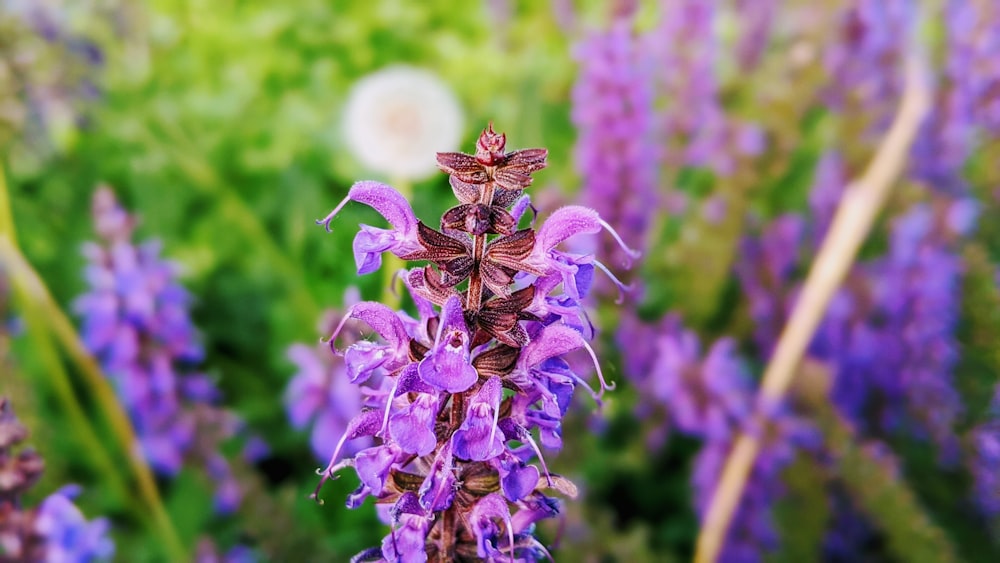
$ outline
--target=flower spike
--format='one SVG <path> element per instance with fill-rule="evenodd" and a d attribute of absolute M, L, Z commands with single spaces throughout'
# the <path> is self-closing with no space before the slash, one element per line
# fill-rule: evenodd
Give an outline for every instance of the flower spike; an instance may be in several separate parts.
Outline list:
<path fill-rule="evenodd" d="M 348 200 L 375 207 L 392 226 L 389 230 L 362 225 L 353 245 L 359 274 L 377 269 L 386 250 L 405 260 L 430 263 L 401 273 L 417 307 L 416 317 L 370 301 L 353 305 L 346 317 L 365 321 L 381 338 L 380 342 L 356 341 L 343 352 L 344 372 L 352 383 L 364 385 L 366 411 L 348 426 L 322 476 L 321 484 L 341 468 L 352 466 L 362 483 L 346 502 L 352 509 L 371 496 L 380 504 L 392 506 L 392 527 L 381 546 L 358 554 L 357 560 L 414 561 L 473 554 L 490 561 L 537 562 L 551 556 L 532 535 L 534 521 L 559 514 L 560 504 L 542 491 L 574 496 L 576 488 L 564 478 L 551 474 L 540 449 L 561 447 L 561 423 L 576 387 L 583 387 L 599 405 L 605 392 L 615 387 L 606 381 L 588 340 L 595 333 L 582 302 L 592 285 L 596 268 L 606 272 L 623 292 L 628 288 L 591 255 L 571 255 L 555 247 L 575 234 L 594 234 L 607 229 L 629 257 L 637 256 L 595 211 L 579 206 L 562 207 L 536 228 L 537 212 L 523 191 L 533 183 L 532 174 L 548 165 L 546 149 L 507 150 L 507 136 L 488 125 L 481 134 L 474 154 L 437 153 L 438 167 L 447 173 L 459 204 L 445 212 L 437 223 L 417 221 L 408 203 L 393 188 L 372 181 L 354 184 L 345 200 L 320 223 L 327 226 Z M 601 387 L 595 392 L 561 356 L 584 347 L 594 361 Z M 348 439 L 373 435 L 375 444 L 341 460 Z M 343 326 L 342 321 L 328 340 L 332 350 Z M 533 219 L 525 229 L 518 225 L 530 209 Z"/>

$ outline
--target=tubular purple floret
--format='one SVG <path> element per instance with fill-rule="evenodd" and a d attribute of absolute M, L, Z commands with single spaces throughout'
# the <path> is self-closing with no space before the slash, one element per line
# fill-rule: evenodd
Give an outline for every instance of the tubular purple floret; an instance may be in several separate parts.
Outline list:
<path fill-rule="evenodd" d="M 496 493 L 492 493 L 479 500 L 473 509 L 473 522 L 479 522 L 484 516 L 488 519 L 492 519 L 493 516 L 498 516 L 504 521 L 507 531 L 509 546 L 508 544 L 510 562 L 514 563 L 514 549 L 515 545 L 514 540 L 513 524 L 511 518 L 509 508 L 506 501 Z M 497 548 L 499 551 L 499 544 Z"/>

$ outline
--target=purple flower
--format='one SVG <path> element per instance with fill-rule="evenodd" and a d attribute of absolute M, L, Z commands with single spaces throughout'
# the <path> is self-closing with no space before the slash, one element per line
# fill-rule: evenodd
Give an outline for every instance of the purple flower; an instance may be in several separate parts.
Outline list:
<path fill-rule="evenodd" d="M 1000 415 L 1000 386 L 997 386 L 992 404 L 992 418 L 974 428 L 970 433 L 969 437 L 971 453 L 968 463 L 973 479 L 973 498 L 982 513 L 989 517 L 993 517 L 1000 513 Z"/>
<path fill-rule="evenodd" d="M 649 48 L 657 56 L 659 88 L 668 102 L 662 113 L 660 134 L 665 141 L 661 142 L 660 157 L 672 168 L 689 166 L 709 168 L 721 175 L 729 175 L 735 167 L 734 156 L 759 153 L 761 138 L 756 128 L 736 121 L 726 115 L 720 99 L 720 88 L 716 74 L 719 41 L 714 23 L 718 11 L 717 2 L 700 0 L 662 0 L 659 26 L 648 36 Z"/>
<path fill-rule="evenodd" d="M 454 294 L 444 304 L 438 330 L 433 347 L 428 352 L 418 365 L 418 373 L 423 381 L 435 388 L 451 393 L 457 393 L 469 389 L 476 381 L 478 377 L 477 372 L 470 362 L 471 358 L 469 349 L 470 335 L 465 321 L 460 298 Z"/>
<path fill-rule="evenodd" d="M 771 508 L 784 493 L 780 475 L 794 459 L 798 448 L 814 448 L 817 442 L 816 432 L 805 420 L 795 417 L 783 409 L 773 409 L 760 428 L 743 426 L 743 430 L 756 434 L 762 445 L 748 480 L 729 531 L 720 559 L 726 561 L 763 561 L 763 554 L 777 547 L 779 539 L 771 514 Z M 735 433 L 725 437 L 709 437 L 696 458 L 691 478 L 696 511 L 700 518 L 704 518 L 721 476 L 724 464 L 733 445 Z"/>
<path fill-rule="evenodd" d="M 407 452 L 422 456 L 430 454 L 437 445 L 437 439 L 434 432 L 434 428 L 441 398 L 435 394 L 421 393 L 414 393 L 415 397 L 409 404 L 393 413 L 390 418 L 389 427 L 391 438 L 399 443 L 402 449 Z"/>
<path fill-rule="evenodd" d="M 453 451 L 457 457 L 475 461 L 483 461 L 495 458 L 501 454 L 504 447 L 502 439 L 503 435 L 497 428 L 500 401 L 502 394 L 500 379 L 492 376 L 471 399 L 465 420 L 462 425 L 453 435 Z"/>
<path fill-rule="evenodd" d="M 654 100 L 655 62 L 644 41 L 633 31 L 630 17 L 617 15 L 606 31 L 592 33 L 575 46 L 574 55 L 581 67 L 572 93 L 572 118 L 578 133 L 574 154 L 575 165 L 583 183 L 581 191 L 588 205 L 600 211 L 605 220 L 618 228 L 624 238 L 634 245 L 644 246 L 648 226 L 658 202 L 656 191 L 658 151 L 654 137 Z M 630 258 L 614 245 L 605 245 L 602 254 L 613 258 L 615 264 Z"/>
<path fill-rule="evenodd" d="M 46 561 L 77 561 L 81 562 L 103 560 L 109 560 L 114 552 L 114 544 L 108 536 L 110 523 L 105 519 L 99 519 L 89 522 L 71 500 L 81 492 L 78 486 L 66 486 L 46 498 L 39 507 L 35 525 L 38 533 L 46 540 Z"/>
<path fill-rule="evenodd" d="M 90 291 L 77 299 L 74 305 L 83 322 L 82 336 L 85 344 L 98 360 L 104 372 L 111 380 L 135 428 L 143 453 L 156 473 L 171 476 L 177 474 L 186 462 L 198 460 L 219 483 L 217 505 L 232 508 L 238 496 L 224 460 L 216 457 L 219 443 L 235 436 L 241 426 L 231 415 L 214 406 L 219 394 L 213 383 L 203 374 L 195 372 L 186 367 L 201 360 L 203 352 L 188 313 L 190 298 L 176 280 L 178 272 L 175 265 L 160 258 L 158 243 L 135 246 L 132 242 L 135 221 L 118 203 L 110 188 L 102 187 L 95 192 L 93 203 L 95 229 L 102 242 L 89 244 L 84 250 L 89 262 L 86 273 Z"/>
<path fill-rule="evenodd" d="M 385 249 L 407 260 L 426 260 L 431 264 L 405 272 L 404 279 L 417 307 L 418 319 L 370 301 L 353 306 L 345 319 L 363 320 L 382 338 L 381 342 L 356 341 L 343 352 L 345 379 L 360 384 L 377 373 L 384 376 L 380 385 L 367 390 L 371 407 L 349 421 L 323 474 L 320 485 L 344 467 L 353 467 L 362 483 L 346 502 L 353 508 L 372 495 L 380 505 L 392 504 L 392 531 L 380 546 L 358 554 L 356 560 L 418 561 L 477 557 L 493 560 L 538 561 L 548 554 L 532 535 L 534 521 L 557 514 L 559 505 L 541 491 L 548 488 L 574 493 L 566 480 L 549 472 L 531 430 L 539 428 L 541 446 L 561 446 L 560 425 L 576 385 L 585 385 L 596 400 L 610 386 L 597 369 L 601 392 L 594 392 L 560 356 L 581 348 L 594 355 L 585 338 L 593 333 L 580 302 L 588 291 L 595 266 L 605 268 L 588 255 L 572 255 L 555 248 L 572 236 L 609 230 L 629 256 L 634 254 L 595 211 L 574 205 L 558 209 L 540 228 L 516 228 L 530 202 L 522 192 L 532 183 L 531 174 L 547 165 L 545 149 L 506 150 L 506 137 L 487 127 L 479 138 L 475 154 L 438 153 L 438 165 L 451 176 L 451 185 L 461 204 L 443 213 L 440 232 L 416 220 L 407 204 L 390 188 L 369 182 L 357 183 L 347 198 L 371 205 L 394 226 L 378 235 L 385 244 L 364 246 L 357 261 L 366 272 Z M 374 436 L 377 443 L 341 459 L 348 441 Z M 362 228 L 363 241 L 372 232 Z M 531 461 L 537 456 L 541 471 Z"/>
<path fill-rule="evenodd" d="M 630 326 L 626 332 L 631 338 L 652 343 L 652 352 L 645 357 L 628 363 L 627 368 L 630 379 L 640 391 L 638 410 L 646 417 L 665 417 L 669 422 L 654 423 L 646 441 L 652 447 L 661 447 L 667 436 L 668 429 L 673 428 L 687 435 L 707 439 L 720 439 L 730 436 L 735 428 L 744 423 L 750 414 L 751 392 L 749 375 L 736 355 L 734 342 L 730 339 L 720 339 L 711 346 L 707 354 L 703 357 L 697 335 L 683 327 L 678 316 L 671 313 L 656 325 L 637 323 Z"/>
<path fill-rule="evenodd" d="M 297 366 L 298 371 L 288 384 L 284 398 L 288 416 L 294 428 L 299 429 L 310 427 L 310 444 L 317 459 L 326 460 L 333 454 L 338 439 L 345 429 L 353 414 L 362 408 L 363 399 L 360 388 L 351 384 L 343 363 L 331 355 L 328 346 L 322 344 L 311 346 L 296 344 L 288 348 L 288 357 Z M 328 335 L 341 320 L 339 315 L 331 312 L 325 314 L 319 332 Z M 345 446 L 347 454 L 353 454 L 368 444 L 358 441 Z M 357 302 L 356 291 L 351 291 L 345 298 L 345 305 L 350 306 Z M 340 335 L 343 342 L 346 331 L 341 331 Z M 355 335 L 351 335 L 351 340 L 356 340 Z"/>
<path fill-rule="evenodd" d="M 53 561 L 82 562 L 110 560 L 115 547 L 108 534 L 110 524 L 105 518 L 88 521 L 71 500 L 80 493 L 80 487 L 73 485 L 65 486 L 49 496 L 34 510 L 24 505 L 22 498 L 38 480 L 45 466 L 40 456 L 28 447 L 15 450 L 27 437 L 28 431 L 15 417 L 6 398 L 0 396 L 0 551 L 7 561 Z"/>
<path fill-rule="evenodd" d="M 343 201 L 325 218 L 316 222 L 330 230 L 330 223 L 347 202 L 354 201 L 368 205 L 380 213 L 392 226 L 391 230 L 381 229 L 361 224 L 361 230 L 354 239 L 353 248 L 359 275 L 373 272 L 381 266 L 381 252 L 389 251 L 398 256 L 403 257 L 421 249 L 417 236 L 417 220 L 409 204 L 404 197 L 391 187 L 372 181 L 362 181 L 354 184 Z"/>
<path fill-rule="evenodd" d="M 885 128 L 901 92 L 901 67 L 903 50 L 908 47 L 907 37 L 914 23 L 916 11 L 908 0 L 852 0 L 836 16 L 836 39 L 828 43 L 828 48 L 824 55 L 824 63 L 831 80 L 825 96 L 835 109 L 845 110 L 848 104 L 857 104 L 875 117 L 874 126 L 878 129 Z"/>

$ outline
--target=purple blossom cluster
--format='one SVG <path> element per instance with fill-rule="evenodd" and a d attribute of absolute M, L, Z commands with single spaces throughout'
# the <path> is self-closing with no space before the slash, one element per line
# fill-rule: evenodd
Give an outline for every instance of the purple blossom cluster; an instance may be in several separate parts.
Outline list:
<path fill-rule="evenodd" d="M 623 238 L 633 244 L 644 243 L 651 221 L 650 210 L 660 205 L 657 187 L 657 163 L 659 155 L 654 139 L 654 104 L 655 60 L 641 38 L 634 32 L 630 16 L 618 13 L 606 31 L 592 33 L 576 45 L 574 55 L 581 67 L 572 93 L 572 119 L 578 134 L 574 156 L 577 170 L 583 181 L 582 191 L 586 205 L 601 209 L 602 217 L 611 224 L 617 225 Z M 605 245 L 601 255 L 618 258 L 614 263 L 623 258 L 615 245 Z"/>
<path fill-rule="evenodd" d="M 720 60 L 721 44 L 716 24 L 720 13 L 720 3 L 715 0 L 661 0 L 660 24 L 648 37 L 651 52 L 655 53 L 657 67 L 657 91 L 667 101 L 662 113 L 658 143 L 654 149 L 668 166 L 679 169 L 684 166 L 708 168 L 721 175 L 727 175 L 733 172 L 738 157 L 760 153 L 764 141 L 757 127 L 727 115 L 722 100 L 717 66 Z"/>
<path fill-rule="evenodd" d="M 858 437 L 877 445 L 884 436 L 911 436 L 934 443 L 942 465 L 956 461 L 964 406 L 952 376 L 959 358 L 957 338 L 963 265 L 957 250 L 976 225 L 977 207 L 966 195 L 965 166 L 985 136 L 994 136 L 1000 114 L 1000 8 L 987 1 L 948 1 L 942 6 L 943 44 L 932 60 L 944 64 L 934 88 L 934 108 L 913 146 L 908 178 L 934 190 L 890 219 L 883 253 L 868 251 L 835 296 L 809 348 L 807 361 L 819 361 L 832 375 L 830 398 L 836 411 Z M 717 71 L 726 61 L 717 25 L 721 8 L 716 2 L 660 1 L 661 25 L 647 35 L 638 35 L 620 13 L 603 34 L 592 34 L 576 47 L 580 70 L 574 93 L 573 118 L 579 132 L 577 155 L 604 154 L 607 160 L 578 158 L 585 198 L 631 240 L 643 240 L 657 212 L 672 211 L 669 199 L 647 194 L 634 178 L 656 178 L 657 172 L 704 166 L 723 176 L 735 170 L 739 155 L 753 155 L 763 147 L 761 132 L 727 115 Z M 639 391 L 637 415 L 645 419 L 649 446 L 659 449 L 672 431 L 704 440 L 692 478 L 699 515 L 712 492 L 734 435 L 749 424 L 753 392 L 730 339 L 722 338 L 703 352 L 696 337 L 671 314 L 650 325 L 624 310 L 616 337 L 630 381 Z M 826 40 L 819 54 L 827 77 L 821 100 L 840 133 L 866 142 L 880 138 L 899 105 L 904 63 L 918 24 L 913 0 L 852 0 L 837 9 L 821 33 Z M 734 266 L 752 324 L 752 340 L 762 362 L 770 356 L 801 289 L 800 281 L 826 235 L 858 154 L 856 147 L 828 148 L 817 163 L 808 213 L 783 214 L 763 225 L 750 218 L 753 234 L 742 239 Z M 755 467 L 722 560 L 754 560 L 777 539 L 763 514 L 780 494 L 779 475 L 799 447 L 814 449 L 815 433 L 786 407 L 771 409 L 762 458 Z M 736 13 L 754 16 L 740 23 L 734 51 L 743 71 L 756 65 L 775 25 L 808 23 L 809 14 L 792 11 L 776 23 L 774 3 L 736 2 Z M 998 495 L 983 493 L 996 485 L 1000 471 L 995 425 L 985 424 L 967 436 L 974 454 L 969 461 L 985 514 L 997 514 Z M 635 97 L 663 116 L 652 131 L 631 121 Z M 647 52 L 655 55 L 655 82 L 634 72 L 648 61 Z M 811 60 L 811 37 L 804 37 L 793 56 Z M 722 217 L 714 202 L 725 203 L 717 194 L 704 207 L 706 214 Z M 634 155 L 661 155 L 652 168 Z M 629 174 L 609 175 L 610 163 L 627 167 Z M 622 211 L 635 201 L 634 216 Z"/>
<path fill-rule="evenodd" d="M 995 54 L 1000 51 L 1000 9 L 992 2 L 949 0 L 943 6 L 943 17 L 945 41 L 944 66 L 933 109 L 914 145 L 912 166 L 914 175 L 935 190 L 956 195 L 968 192 L 968 183 L 963 177 L 963 166 L 985 136 L 996 137 L 1000 132 L 1000 65 Z"/>
<path fill-rule="evenodd" d="M 692 502 L 699 518 L 704 518 L 719 481 L 726 458 L 739 432 L 750 432 L 759 436 L 763 445 L 748 482 L 748 487 L 738 508 L 721 557 L 725 561 L 760 561 L 764 553 L 777 547 L 779 538 L 770 515 L 772 506 L 784 493 L 780 478 L 781 473 L 794 459 L 798 448 L 815 446 L 816 435 L 811 425 L 785 408 L 765 408 L 763 422 L 752 420 L 755 387 L 735 348 L 735 341 L 729 338 L 718 339 L 703 355 L 697 334 L 684 328 L 678 316 L 670 313 L 658 325 L 640 324 L 629 329 L 627 337 L 650 343 L 652 353 L 625 364 L 630 380 L 640 392 L 638 415 L 654 420 L 646 441 L 652 449 L 661 449 L 668 429 L 702 441 L 702 446 L 694 461 L 691 477 Z M 619 345 L 626 346 L 626 342 L 619 338 Z"/>
<path fill-rule="evenodd" d="M 576 234 L 592 234 L 611 229 L 591 208 L 562 206 L 539 227 L 517 228 L 530 202 L 522 191 L 532 183 L 531 173 L 546 167 L 546 149 L 505 150 L 506 138 L 489 127 L 478 137 L 475 154 L 437 153 L 438 166 L 447 173 L 459 204 L 443 214 L 438 231 L 417 220 L 408 202 L 392 187 L 369 181 L 355 183 L 342 203 L 320 222 L 328 226 L 346 202 L 357 201 L 376 209 L 391 225 L 390 230 L 363 225 L 353 244 L 358 273 L 369 273 L 381 266 L 381 253 L 388 251 L 405 260 L 427 260 L 431 264 L 400 272 L 416 307 L 416 317 L 373 301 L 354 304 L 343 318 L 362 321 L 381 337 L 380 341 L 357 341 L 341 353 L 348 379 L 357 385 L 381 376 L 381 384 L 366 395 L 366 408 L 349 422 L 319 485 L 345 467 L 353 467 L 361 483 L 346 504 L 357 508 L 368 496 L 389 509 L 393 529 L 380 545 L 357 555 L 354 561 L 536 561 L 549 555 L 533 534 L 536 521 L 559 514 L 560 502 L 544 491 L 554 490 L 573 495 L 575 486 L 547 469 L 540 448 L 558 449 L 562 446 L 561 423 L 575 388 L 582 384 L 597 401 L 608 388 L 586 339 L 593 333 L 580 304 L 591 284 L 596 262 L 591 255 L 576 255 L 557 249 L 558 245 Z M 592 353 L 601 388 L 594 392 L 562 357 L 581 348 Z M 350 457 L 341 457 L 346 442 L 363 437 L 372 437 L 375 443 Z M 337 328 L 329 342 L 334 348 L 341 328 Z"/>
<path fill-rule="evenodd" d="M 886 254 L 859 264 L 836 296 L 809 349 L 810 358 L 825 362 L 834 372 L 832 399 L 838 410 L 863 432 L 918 431 L 934 441 L 946 458 L 956 453 L 955 424 L 963 409 L 951 375 L 958 355 L 955 340 L 962 268 L 953 243 L 970 230 L 975 218 L 975 207 L 965 200 L 935 209 L 927 205 L 917 205 L 894 222 Z M 809 255 L 813 239 L 802 216 L 786 215 L 775 220 L 755 239 L 747 238 L 737 273 L 748 300 L 756 344 L 765 355 L 770 353 L 797 295 L 796 275 L 802 268 L 800 257 Z"/>
<path fill-rule="evenodd" d="M 996 387 L 991 407 L 990 419 L 974 428 L 969 435 L 969 448 L 972 454 L 969 458 L 968 464 L 973 478 L 973 497 L 982 513 L 990 517 L 995 517 L 1000 514 L 1000 386 Z"/>
<path fill-rule="evenodd" d="M 5 561 L 25 561 L 84 562 L 110 560 L 114 552 L 114 545 L 108 536 L 109 522 L 105 519 L 87 520 L 71 500 L 81 492 L 78 486 L 66 486 L 45 498 L 36 509 L 26 508 L 22 501 L 23 496 L 38 480 L 44 469 L 44 462 L 34 450 L 19 446 L 27 438 L 27 431 L 14 415 L 6 398 L 0 397 L 0 553 Z"/>
<path fill-rule="evenodd" d="M 825 97 L 828 105 L 836 110 L 861 109 L 876 118 L 873 125 L 880 130 L 886 126 L 902 90 L 902 63 L 908 35 L 913 32 L 915 11 L 912 0 L 853 0 L 844 5 L 836 16 L 835 40 L 829 42 L 827 50 L 823 54 L 823 61 L 829 76 L 829 83 Z"/>
<path fill-rule="evenodd" d="M 93 214 L 99 243 L 90 243 L 83 249 L 88 262 L 86 277 L 90 290 L 76 300 L 74 307 L 83 320 L 82 337 L 87 348 L 98 360 L 104 372 L 110 379 L 136 431 L 143 455 L 157 474 L 175 476 L 188 461 L 198 460 L 217 486 L 216 507 L 223 512 L 234 510 L 240 501 L 240 492 L 227 461 L 218 450 L 219 443 L 236 435 L 243 424 L 233 414 L 215 406 L 220 393 L 208 375 L 193 370 L 204 355 L 188 313 L 191 297 L 177 282 L 177 266 L 160 258 L 160 246 L 155 241 L 136 246 L 132 241 L 135 219 L 120 206 L 110 188 L 102 187 L 93 196 Z"/>

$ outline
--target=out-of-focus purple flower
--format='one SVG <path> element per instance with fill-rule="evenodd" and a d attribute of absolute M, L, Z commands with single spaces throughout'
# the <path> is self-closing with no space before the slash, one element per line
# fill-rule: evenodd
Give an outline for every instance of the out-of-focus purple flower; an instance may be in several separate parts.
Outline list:
<path fill-rule="evenodd" d="M 822 156 L 817 164 L 812 188 L 809 195 L 809 206 L 814 224 L 813 228 L 813 236 L 816 246 L 820 244 L 828 229 L 839 204 L 848 180 L 842 156 L 836 151 L 827 151 Z"/>
<path fill-rule="evenodd" d="M 38 480 L 45 466 L 41 457 L 31 449 L 14 450 L 27 436 L 27 431 L 14 415 L 6 398 L 0 397 L 0 552 L 6 561 L 87 562 L 109 560 L 114 552 L 114 545 L 108 536 L 109 522 L 105 519 L 97 519 L 89 522 L 71 500 L 81 492 L 79 486 L 69 485 L 48 496 L 35 510 L 23 506 L 22 497 Z"/>
<path fill-rule="evenodd" d="M 661 448 L 668 428 L 687 436 L 702 439 L 704 443 L 695 461 L 691 476 L 695 512 L 703 518 L 718 484 L 723 465 L 737 435 L 741 432 L 754 433 L 763 444 L 727 539 L 721 561 L 760 561 L 765 552 L 776 547 L 779 538 L 771 520 L 770 509 L 783 493 L 779 474 L 793 460 L 797 449 L 815 444 L 815 431 L 803 420 L 782 409 L 769 409 L 764 423 L 755 423 L 751 412 L 755 390 L 735 351 L 732 339 L 719 339 L 703 356 L 697 336 L 684 328 L 676 315 L 668 315 L 658 325 L 642 324 L 630 327 L 628 334 L 635 341 L 651 343 L 652 353 L 645 355 L 639 363 L 631 363 L 630 379 L 639 391 L 639 414 L 647 419 L 655 415 L 652 434 L 646 437 L 650 448 Z"/>
<path fill-rule="evenodd" d="M 99 90 L 92 77 L 104 61 L 103 51 L 92 38 L 80 33 L 78 22 L 69 21 L 71 12 L 77 16 L 94 16 L 86 10 L 71 10 L 61 2 L 37 2 L 29 0 L 6 0 L 0 4 L 0 33 L 5 39 L 0 48 L 0 66 L 3 70 L 3 81 L 0 85 L 0 145 L 4 145 L 9 137 L 26 129 L 23 139 L 32 144 L 40 138 L 57 144 L 69 137 L 67 131 L 75 128 L 82 121 L 87 102 L 97 96 Z"/>
<path fill-rule="evenodd" d="M 244 545 L 237 544 L 225 552 L 221 552 L 215 542 L 208 537 L 204 537 L 199 540 L 194 558 L 194 563 L 254 563 L 260 560 L 254 550 Z"/>
<path fill-rule="evenodd" d="M 724 561 L 745 562 L 763 561 L 766 553 L 776 548 L 780 539 L 772 519 L 771 508 L 784 493 L 781 474 L 794 459 L 799 448 L 814 448 L 819 438 L 814 428 L 805 420 L 795 416 L 784 409 L 772 409 L 760 427 L 742 426 L 743 430 L 754 433 L 762 445 L 733 519 L 720 559 Z M 700 518 L 704 518 L 720 480 L 723 468 L 736 436 L 735 432 L 725 436 L 710 436 L 695 459 L 691 478 L 695 509 Z"/>
<path fill-rule="evenodd" d="M 758 154 L 764 139 L 756 127 L 727 116 L 721 102 L 717 74 L 719 40 L 715 24 L 719 4 L 714 0 L 661 0 L 660 26 L 648 35 L 649 49 L 656 54 L 660 84 L 658 90 L 663 92 L 668 102 L 660 122 L 666 152 L 660 155 L 673 168 L 688 166 L 708 168 L 725 175 L 732 173 L 738 156 Z"/>
<path fill-rule="evenodd" d="M 381 338 L 380 342 L 356 341 L 343 352 L 345 380 L 361 384 L 377 373 L 383 377 L 379 386 L 369 389 L 363 409 L 346 424 L 319 485 L 344 467 L 353 467 L 362 484 L 346 501 L 352 509 L 371 496 L 381 505 L 391 505 L 392 530 L 379 547 L 357 554 L 356 561 L 412 561 L 467 559 L 538 561 L 548 554 L 533 536 L 535 521 L 558 514 L 558 503 L 543 492 L 546 488 L 575 495 L 575 487 L 547 470 L 540 447 L 561 447 L 561 422 L 576 386 L 583 385 L 598 402 L 610 385 L 595 362 L 600 388 L 597 392 L 572 370 L 561 356 L 583 348 L 596 360 L 587 340 L 594 333 L 581 309 L 595 268 L 605 268 L 588 255 L 570 254 L 557 248 L 573 236 L 607 231 L 621 244 L 620 236 L 593 210 L 575 205 L 558 209 L 538 228 L 517 229 L 517 223 L 530 203 L 521 192 L 532 183 L 531 174 L 547 165 L 545 149 L 505 150 L 506 137 L 488 126 L 479 137 L 475 154 L 438 153 L 438 165 L 451 176 L 451 185 L 461 203 L 444 214 L 439 232 L 414 219 L 408 205 L 387 186 L 364 183 L 350 192 L 377 191 L 390 196 L 357 200 L 372 206 L 394 225 L 393 243 L 384 248 L 406 259 L 432 262 L 403 275 L 418 310 L 417 319 L 370 301 L 352 305 L 345 318 L 365 321 Z M 348 442 L 375 438 L 376 444 L 344 457 Z"/>
<path fill-rule="evenodd" d="M 311 346 L 299 343 L 288 347 L 288 358 L 297 366 L 297 372 L 289 382 L 284 397 L 287 413 L 293 427 L 297 429 L 310 428 L 310 445 L 318 460 L 326 460 L 333 454 L 339 437 L 343 434 L 349 421 L 362 407 L 364 400 L 360 387 L 352 385 L 343 363 L 331 354 L 328 345 L 321 343 Z M 331 311 L 325 314 L 321 323 L 320 332 L 326 336 L 331 335 L 342 319 L 341 315 Z M 367 446 L 367 442 L 359 440 L 345 445 L 345 454 L 352 455 Z M 358 301 L 357 290 L 349 291 L 344 300 L 344 307 L 348 309 Z M 354 344 L 359 338 L 343 329 L 339 334 L 341 342 Z"/>
<path fill-rule="evenodd" d="M 776 219 L 763 230 L 758 237 L 745 237 L 741 244 L 740 258 L 734 266 L 743 291 L 747 297 L 750 316 L 754 323 L 754 340 L 763 357 L 769 356 L 776 342 L 788 313 L 787 295 L 794 275 L 801 266 L 800 261 L 802 250 L 800 246 L 806 233 L 806 226 L 803 218 L 793 215 L 785 215 Z"/>
<path fill-rule="evenodd" d="M 110 559 L 114 551 L 114 545 L 108 535 L 109 523 L 105 518 L 88 522 L 71 500 L 81 492 L 78 486 L 66 486 L 46 498 L 39 507 L 36 519 L 36 528 L 46 542 L 46 561 L 84 562 Z"/>
<path fill-rule="evenodd" d="M 736 53 L 741 69 L 750 70 L 756 67 L 767 48 L 773 26 L 777 15 L 779 2 L 772 0 L 736 0 L 735 5 L 736 15 L 740 24 L 740 34 L 737 44 Z"/>
<path fill-rule="evenodd" d="M 987 516 L 992 517 L 1000 514 L 1000 386 L 997 386 L 992 404 L 992 418 L 974 428 L 970 434 L 969 438 L 971 454 L 968 458 L 968 463 L 973 479 L 973 498 L 981 511 Z"/>
<path fill-rule="evenodd" d="M 190 459 L 199 459 L 219 481 L 219 507 L 232 507 L 236 498 L 226 462 L 217 455 L 218 443 L 234 436 L 241 425 L 232 414 L 213 407 L 220 394 L 207 375 L 192 371 L 187 367 L 201 360 L 203 352 L 188 313 L 190 298 L 176 280 L 178 272 L 175 265 L 160 258 L 159 245 L 153 241 L 137 247 L 131 242 L 135 221 L 118 203 L 110 188 L 102 187 L 94 194 L 93 209 L 96 231 L 101 242 L 86 245 L 85 254 L 89 261 L 86 276 L 90 291 L 76 299 L 75 310 L 83 319 L 83 340 L 113 384 L 135 428 L 144 455 L 153 469 L 162 475 L 175 475 Z"/>
<path fill-rule="evenodd" d="M 953 242 L 970 231 L 976 216 L 976 207 L 961 199 L 936 210 L 920 204 L 894 221 L 887 254 L 858 264 L 834 299 L 808 350 L 811 357 L 828 363 L 835 372 L 832 398 L 836 406 L 861 432 L 913 430 L 935 441 L 945 460 L 955 456 L 954 424 L 963 409 L 951 375 L 957 356 L 955 337 L 959 307 L 958 299 L 962 268 L 960 259 L 953 249 Z M 799 256 L 808 256 L 819 243 L 815 231 L 824 228 L 822 222 L 806 233 L 804 219 L 790 214 L 777 219 L 756 240 L 747 239 L 736 271 L 749 301 L 755 340 L 762 351 L 769 354 L 798 294 L 798 282 L 795 277 Z M 813 198 L 814 215 L 821 221 L 825 218 L 821 201 L 834 199 L 819 192 L 826 191 L 828 173 L 820 170 Z"/>
<path fill-rule="evenodd" d="M 878 130 L 885 126 L 898 101 L 902 86 L 902 65 L 904 49 L 908 47 L 907 39 L 915 22 L 915 4 L 908 0 L 853 0 L 844 6 L 836 17 L 836 38 L 829 42 L 823 59 L 830 79 L 826 94 L 827 101 L 836 109 L 843 110 L 850 104 L 856 104 L 874 117 L 873 126 Z"/>
<path fill-rule="evenodd" d="M 578 134 L 574 155 L 576 168 L 583 182 L 582 193 L 586 204 L 599 211 L 604 219 L 616 227 L 626 241 L 639 248 L 643 248 L 652 216 L 659 204 L 657 193 L 658 148 L 654 136 L 654 101 L 655 61 L 645 41 L 637 35 L 629 15 L 617 14 L 606 31 L 592 32 L 575 46 L 574 56 L 581 67 L 572 93 L 572 119 Z M 608 243 L 601 255 L 614 258 L 613 264 L 627 261 L 618 248 Z"/>
<path fill-rule="evenodd" d="M 915 142 L 911 164 L 914 175 L 936 190 L 954 195 L 967 193 L 968 184 L 963 177 L 964 164 L 984 138 L 990 138 L 1000 134 L 1000 68 L 996 54 L 1000 49 L 1000 10 L 994 2 L 950 0 L 945 2 L 943 12 L 945 43 L 943 76 L 935 96 L 933 112 L 925 122 Z"/>
<path fill-rule="evenodd" d="M 942 233 L 941 221 L 928 206 L 918 206 L 897 220 L 893 226 L 888 254 L 863 266 L 870 284 L 873 307 L 870 336 L 878 339 L 877 355 L 872 357 L 869 385 L 876 386 L 886 402 L 883 422 L 891 426 L 902 421 L 904 414 L 942 449 L 942 454 L 949 457 L 955 453 L 954 425 L 963 408 L 952 377 L 952 371 L 958 358 L 955 330 L 957 326 L 962 267 L 960 257 L 946 244 L 948 233 Z M 863 406 L 846 404 L 841 386 L 835 383 L 834 400 L 843 408 L 853 407 L 858 414 Z"/>
<path fill-rule="evenodd" d="M 722 339 L 714 343 L 703 357 L 697 335 L 683 327 L 678 316 L 670 314 L 657 325 L 646 325 L 642 336 L 630 332 L 630 337 L 653 344 L 649 347 L 655 351 L 642 372 L 630 372 L 630 378 L 640 391 L 640 411 L 651 412 L 661 407 L 666 409 L 669 426 L 686 435 L 706 439 L 721 439 L 731 435 L 734 428 L 744 423 L 749 413 L 751 393 L 749 376 L 736 356 L 732 339 Z M 667 425 L 657 424 L 657 435 L 650 437 L 652 447 L 660 447 Z"/>

